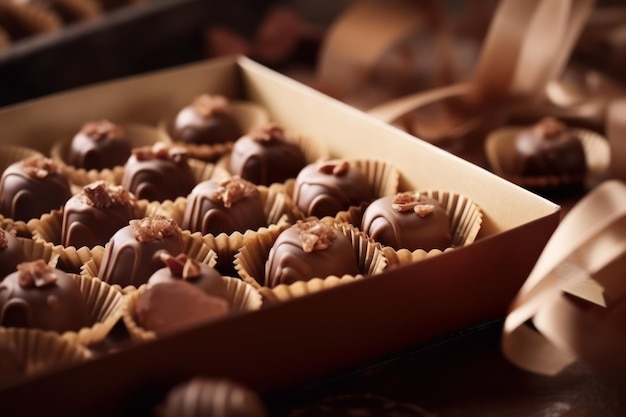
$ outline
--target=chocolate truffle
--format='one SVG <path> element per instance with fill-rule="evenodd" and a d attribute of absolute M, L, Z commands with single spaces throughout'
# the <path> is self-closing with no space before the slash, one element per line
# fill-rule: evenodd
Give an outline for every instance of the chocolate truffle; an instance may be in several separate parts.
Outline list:
<path fill-rule="evenodd" d="M 11 232 L 0 229 L 0 281 L 4 277 L 14 272 L 15 272 L 17 265 L 25 261 L 26 257 L 23 246 L 19 241 Z"/>
<path fill-rule="evenodd" d="M 229 313 L 229 303 L 224 299 L 206 294 L 202 289 L 181 279 L 153 285 L 138 297 L 134 312 L 138 324 L 146 330 L 154 331 L 158 335 L 169 333 L 206 322 L 224 317 Z"/>
<path fill-rule="evenodd" d="M 17 327 L 34 328 L 59 332 L 76 331 L 90 324 L 87 304 L 81 293 L 78 284 L 63 271 L 51 267 L 41 260 L 26 262 L 17 265 L 17 271 L 5 277 L 0 284 L 0 325 L 7 327 Z"/>
<path fill-rule="evenodd" d="M 174 200 L 178 197 L 187 195 L 196 184 L 193 173 L 188 163 L 188 155 L 184 148 L 177 146 L 169 146 L 162 143 L 157 143 L 152 146 L 147 146 L 133 149 L 132 154 L 125 165 L 124 173 L 121 182 L 123 187 L 134 194 L 137 198 L 152 201 Z"/>
<path fill-rule="evenodd" d="M 0 213 L 9 218 L 26 222 L 34 218 L 38 218 L 42 215 L 51 211 L 60 209 L 72 195 L 68 178 L 57 163 L 50 159 L 40 155 L 35 155 L 12 164 L 5 169 L 0 180 Z"/>
<path fill-rule="evenodd" d="M 265 285 L 271 288 L 283 284 L 291 284 L 297 281 L 307 281 L 313 278 L 324 278 L 331 275 L 358 275 L 358 260 L 354 249 L 349 239 L 338 229 L 330 224 L 319 221 L 300 221 L 281 233 L 273 244 L 266 262 L 265 273 Z"/>
<path fill-rule="evenodd" d="M 128 225 L 129 221 L 136 217 L 135 213 L 136 207 L 136 199 L 134 195 L 123 188 L 104 181 L 97 181 L 84 187 L 82 191 L 68 200 L 64 206 L 61 233 L 62 245 L 66 247 L 71 246 L 78 248 L 84 246 L 91 248 L 97 245 L 104 246 L 111 237 L 120 229 Z"/>
<path fill-rule="evenodd" d="M 544 118 L 532 127 L 524 130 L 515 138 L 515 151 L 511 174 L 519 176 L 570 176 L 583 178 L 587 170 L 586 158 L 581 140 L 563 123 L 553 118 Z"/>
<path fill-rule="evenodd" d="M 336 215 L 340 211 L 346 210 L 351 206 L 358 206 L 363 203 L 370 203 L 375 197 L 368 180 L 358 167 L 345 160 L 334 160 L 332 161 L 319 161 L 308 165 L 300 171 L 296 179 L 293 192 L 293 198 L 295 203 L 306 216 L 315 216 L 319 218 Z"/>
<path fill-rule="evenodd" d="M 206 264 L 200 262 L 189 257 L 183 253 L 173 256 L 169 253 L 164 251 L 159 254 L 159 259 L 164 267 L 159 269 L 152 274 L 147 283 L 149 288 L 160 283 L 165 283 L 182 280 L 203 290 L 206 294 L 218 297 L 228 301 L 227 285 L 225 280 L 219 272 L 215 269 Z"/>
<path fill-rule="evenodd" d="M 235 141 L 244 134 L 237 121 L 233 116 L 229 101 L 224 96 L 216 95 L 202 94 L 194 99 L 192 103 L 180 110 L 175 119 L 174 126 L 174 139 L 180 141 L 188 143 L 210 145 Z"/>
<path fill-rule="evenodd" d="M 93 169 L 97 170 L 110 169 L 116 166 L 124 166 L 131 153 L 131 143 L 125 131 L 122 127 L 107 120 L 100 120 L 85 123 L 80 130 L 72 139 L 67 157 L 67 163 L 75 167 L 89 170 Z"/>
<path fill-rule="evenodd" d="M 416 192 L 405 192 L 380 198 L 371 203 L 366 209 L 363 215 L 361 229 L 372 238 L 382 244 L 398 250 L 403 248 L 412 251 L 419 249 L 427 251 L 434 249 L 442 250 L 451 246 L 452 242 L 449 217 L 439 201 Z"/>
<path fill-rule="evenodd" d="M 230 234 L 236 231 L 243 233 L 247 230 L 256 230 L 267 225 L 267 221 L 262 200 L 256 186 L 252 183 L 236 176 L 231 178 L 220 180 L 213 179 L 204 181 L 195 186 L 187 198 L 187 202 L 181 227 L 190 231 L 216 235 L 223 233 Z"/>
<path fill-rule="evenodd" d="M 230 160 L 230 172 L 258 185 L 269 185 L 282 182 L 290 178 L 295 178 L 301 169 L 305 167 L 306 161 L 303 151 L 296 143 L 290 142 L 286 136 L 283 128 L 275 124 L 269 124 L 252 131 L 238 139 L 235 143 Z"/>
<path fill-rule="evenodd" d="M 117 284 L 123 287 L 130 285 L 137 287 L 147 282 L 151 275 L 163 265 L 159 258 L 159 253 L 165 251 L 177 255 L 183 251 L 183 246 L 180 228 L 174 220 L 161 216 L 130 220 L 128 225 L 118 230 L 111 238 L 105 247 L 99 274 L 99 278 L 112 285 Z"/>
<path fill-rule="evenodd" d="M 159 417 L 268 417 L 266 409 L 260 398 L 255 392 L 244 386 L 226 379 L 214 379 L 202 377 L 196 377 L 172 388 L 158 408 Z"/>

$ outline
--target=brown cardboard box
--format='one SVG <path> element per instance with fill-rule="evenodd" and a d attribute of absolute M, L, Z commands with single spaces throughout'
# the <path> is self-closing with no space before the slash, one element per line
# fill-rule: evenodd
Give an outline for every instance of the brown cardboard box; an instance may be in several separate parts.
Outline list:
<path fill-rule="evenodd" d="M 149 343 L 119 351 L 73 367 L 49 373 L 0 391 L 1 415 L 31 415 L 53 409 L 57 415 L 121 415 L 137 404 L 150 402 L 175 382 L 197 374 L 230 377 L 266 394 L 333 374 L 503 316 L 559 221 L 560 207 L 450 154 L 245 58 L 227 58 L 114 81 L 36 100 L 0 110 L 3 140 L 47 151 L 52 143 L 87 119 L 105 117 L 112 120 L 154 123 L 181 107 L 200 92 L 222 93 L 234 98 L 254 100 L 267 108 L 274 119 L 292 130 L 326 143 L 334 156 L 378 157 L 393 161 L 402 174 L 401 189 L 432 188 L 454 190 L 468 196 L 482 208 L 484 215 L 482 231 L 474 244 L 364 280 L 207 325 Z M 61 385 L 67 397 L 59 392 Z"/>

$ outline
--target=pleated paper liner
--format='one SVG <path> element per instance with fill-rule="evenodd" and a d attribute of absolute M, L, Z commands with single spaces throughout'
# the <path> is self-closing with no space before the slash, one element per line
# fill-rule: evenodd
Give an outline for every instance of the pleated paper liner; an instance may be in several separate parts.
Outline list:
<path fill-rule="evenodd" d="M 518 126 L 512 126 L 498 129 L 489 134 L 485 143 L 485 150 L 488 161 L 494 173 L 521 186 L 536 189 L 555 188 L 563 186 L 581 184 L 592 185 L 598 182 L 607 172 L 610 165 L 610 148 L 607 140 L 601 135 L 591 130 L 576 128 L 572 128 L 573 134 L 581 139 L 587 164 L 587 173 L 584 178 L 569 175 L 537 176 L 522 176 L 513 174 L 512 170 L 515 154 L 514 140 L 520 132 L 528 127 Z"/>
<path fill-rule="evenodd" d="M 95 169 L 88 170 L 70 165 L 67 161 L 68 155 L 73 137 L 70 136 L 65 138 L 57 140 L 53 145 L 50 151 L 51 157 L 65 165 L 67 174 L 71 183 L 79 187 L 84 186 L 98 180 L 105 180 L 120 185 L 124 170 L 122 166 L 117 166 L 110 169 L 97 170 Z M 150 146 L 158 142 L 168 143 L 165 137 L 159 134 L 158 130 L 152 126 L 135 123 L 121 125 L 127 133 L 132 148 Z"/>
<path fill-rule="evenodd" d="M 282 284 L 272 288 L 266 287 L 262 287 L 258 290 L 263 297 L 265 303 L 269 304 L 278 303 L 286 301 L 311 294 L 331 288 L 351 283 L 357 280 L 363 279 L 362 275 L 355 276 L 345 275 L 340 277 L 336 276 L 331 276 L 324 278 L 315 278 L 308 281 L 301 281 L 288 285 Z"/>
<path fill-rule="evenodd" d="M 28 239 L 32 239 L 32 231 L 25 222 L 21 221 L 16 221 L 10 218 L 0 215 L 0 228 L 4 230 L 12 233 L 16 236 Z"/>
<path fill-rule="evenodd" d="M 55 332 L 32 329 L 0 327 L 0 343 L 6 344 L 16 363 L 16 372 L 0 374 L 0 386 L 9 385 L 25 377 L 32 376 L 45 371 L 77 364 L 90 359 L 93 355 L 85 346 L 68 341 Z"/>
<path fill-rule="evenodd" d="M 35 155 L 42 155 L 42 153 L 30 148 L 20 146 L 16 145 L 12 145 L 2 144 L 0 147 L 0 174 L 9 166 L 14 163 Z"/>
<path fill-rule="evenodd" d="M 229 315 L 258 310 L 262 305 L 262 298 L 257 289 L 237 278 L 224 276 L 227 286 L 228 299 L 230 302 L 230 308 Z M 147 290 L 147 285 L 141 285 L 138 290 L 126 295 L 123 308 L 123 320 L 133 342 L 142 342 L 154 340 L 158 337 L 156 332 L 142 328 L 140 324 L 136 321 L 135 310 L 138 300 Z M 222 319 L 227 319 L 227 316 Z"/>
<path fill-rule="evenodd" d="M 479 206 L 468 197 L 455 192 L 442 190 L 418 190 L 421 194 L 438 200 L 444 208 L 450 219 L 450 226 L 452 233 L 452 246 L 444 250 L 434 249 L 426 251 L 421 249 L 411 251 L 404 249 L 397 250 L 384 245 L 383 250 L 388 261 L 390 268 L 419 261 L 428 257 L 436 256 L 443 252 L 471 244 L 475 241 L 481 228 L 483 215 Z M 346 211 L 338 213 L 335 217 L 335 221 L 361 225 L 364 207 L 354 207 Z"/>
<path fill-rule="evenodd" d="M 93 20 L 99 18 L 102 14 L 102 9 L 99 3 L 95 0 L 50 0 L 50 7 L 60 18 L 64 24 L 68 24 Z"/>
<path fill-rule="evenodd" d="M 0 3 L 0 26 L 5 30 L 12 42 L 38 35 L 56 32 L 62 29 L 62 22 L 58 16 L 42 4 L 32 3 L 22 3 L 16 2 L 4 1 Z"/>
<path fill-rule="evenodd" d="M 234 264 L 235 269 L 244 281 L 258 289 L 266 286 L 265 279 L 265 264 L 274 243 L 284 229 L 277 228 L 257 233 L 254 239 L 245 239 L 241 248 L 235 256 Z M 365 276 L 371 276 L 381 273 L 386 269 L 388 262 L 382 250 L 382 246 L 370 239 L 351 224 L 334 222 L 332 218 L 328 217 L 321 220 L 332 225 L 342 232 L 350 241 L 354 249 L 358 263 L 358 271 Z M 311 279 L 318 278 L 323 279 L 327 277 L 311 277 Z"/>
<path fill-rule="evenodd" d="M 158 127 L 166 137 L 177 144 L 185 147 L 192 158 L 210 162 L 214 162 L 232 151 L 234 141 L 232 142 L 209 145 L 186 143 L 178 140 L 173 133 L 174 120 L 176 115 L 172 115 L 158 123 Z M 269 116 L 266 110 L 258 104 L 252 102 L 242 101 L 229 101 L 229 105 L 232 110 L 232 114 L 241 128 L 242 132 L 246 133 L 269 122 Z"/>
<path fill-rule="evenodd" d="M 218 255 L 206 245 L 200 233 L 194 233 L 184 230 L 182 232 L 183 252 L 189 257 L 212 267 L 216 264 Z M 106 247 L 96 246 L 90 252 L 91 257 L 79 266 L 80 270 L 80 275 L 91 278 L 102 278 L 99 273 Z M 134 285 L 128 285 L 121 290 L 125 293 L 133 292 L 137 289 Z"/>
<path fill-rule="evenodd" d="M 359 169 L 366 177 L 376 199 L 377 198 L 397 194 L 400 175 L 399 171 L 390 163 L 386 161 L 378 159 L 349 159 L 348 157 L 347 161 Z M 288 179 L 284 184 L 284 193 L 288 196 L 293 199 L 296 182 L 295 179 Z M 307 216 L 300 210 L 294 201 L 294 210 L 297 214 L 297 218 L 303 219 Z M 369 202 L 362 202 L 361 208 Z"/>

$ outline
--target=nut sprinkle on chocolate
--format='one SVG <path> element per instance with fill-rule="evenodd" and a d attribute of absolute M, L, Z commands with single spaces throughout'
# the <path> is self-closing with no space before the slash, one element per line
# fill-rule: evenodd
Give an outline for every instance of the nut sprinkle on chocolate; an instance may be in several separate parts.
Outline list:
<path fill-rule="evenodd" d="M 114 206 L 130 204 L 134 204 L 136 200 L 135 196 L 121 186 L 100 180 L 90 184 L 84 187 L 79 197 L 82 202 L 88 205 L 99 208 L 108 208 Z"/>
<path fill-rule="evenodd" d="M 211 200 L 222 202 L 225 208 L 229 208 L 234 204 L 244 199 L 254 196 L 258 194 L 258 190 L 254 184 L 245 180 L 238 176 L 233 176 L 233 177 L 225 179 L 220 182 L 218 187 L 211 196 Z"/>
<path fill-rule="evenodd" d="M 131 151 L 138 161 L 143 161 L 159 159 L 162 160 L 170 160 L 173 162 L 178 164 L 187 160 L 188 156 L 187 150 L 183 147 L 179 146 L 173 146 L 158 142 L 153 145 L 135 148 Z"/>
<path fill-rule="evenodd" d="M 536 135 L 544 139 L 548 140 L 554 138 L 563 133 L 567 130 L 567 126 L 563 123 L 556 119 L 552 117 L 546 117 L 541 120 L 535 125 L 533 129 Z"/>
<path fill-rule="evenodd" d="M 347 174 L 350 168 L 350 164 L 347 160 L 341 159 L 332 160 L 320 162 L 318 166 L 318 171 L 325 174 L 337 176 L 343 176 Z"/>
<path fill-rule="evenodd" d="M 29 177 L 34 178 L 41 179 L 46 178 L 49 174 L 53 174 L 59 172 L 59 166 L 56 162 L 49 158 L 39 155 L 34 155 L 23 160 L 22 159 L 21 165 L 23 170 Z"/>
<path fill-rule="evenodd" d="M 409 192 L 397 193 L 392 202 L 392 208 L 399 212 L 413 211 L 422 218 L 432 213 L 435 207 L 431 204 L 427 204 L 421 193 Z"/>
<path fill-rule="evenodd" d="M 286 137 L 284 129 L 276 123 L 269 123 L 248 133 L 248 136 L 254 141 L 260 143 L 268 143 L 278 141 L 286 141 Z"/>
<path fill-rule="evenodd" d="M 0 249 L 4 249 L 7 248 L 8 244 L 8 239 L 6 236 L 6 232 L 2 229 L 0 229 Z"/>
<path fill-rule="evenodd" d="M 176 256 L 172 256 L 169 252 L 159 252 L 159 258 L 170 270 L 172 276 L 186 280 L 199 278 L 201 275 L 201 267 L 199 262 L 191 258 L 186 254 L 182 253 Z"/>
<path fill-rule="evenodd" d="M 228 99 L 226 97 L 219 95 L 202 94 L 194 99 L 192 103 L 193 108 L 197 114 L 204 118 L 208 118 L 215 114 L 225 114 L 229 112 L 230 106 Z"/>
<path fill-rule="evenodd" d="M 140 242 L 149 242 L 157 240 L 162 240 L 166 237 L 174 234 L 180 229 L 174 220 L 161 215 L 157 215 L 153 217 L 145 217 L 141 219 L 134 219 L 129 221 L 132 233 L 136 240 Z"/>
<path fill-rule="evenodd" d="M 305 222 L 301 220 L 297 222 L 296 227 L 304 252 L 309 253 L 315 251 L 321 251 L 330 247 L 336 238 L 334 227 L 329 224 L 317 221 Z"/>
<path fill-rule="evenodd" d="M 95 141 L 110 140 L 118 140 L 125 137 L 125 132 L 122 127 L 107 120 L 99 120 L 85 123 L 81 129 L 81 133 Z"/>
<path fill-rule="evenodd" d="M 25 288 L 42 287 L 56 283 L 58 278 L 54 269 L 50 266 L 40 259 L 32 262 L 24 262 L 17 265 L 18 277 L 20 287 Z"/>

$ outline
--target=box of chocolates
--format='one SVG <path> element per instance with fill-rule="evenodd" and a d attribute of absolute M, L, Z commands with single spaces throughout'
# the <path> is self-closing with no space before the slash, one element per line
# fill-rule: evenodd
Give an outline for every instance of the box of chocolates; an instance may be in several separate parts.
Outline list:
<path fill-rule="evenodd" d="M 147 407 L 178 382 L 196 376 L 227 377 L 265 394 L 328 377 L 503 317 L 560 219 L 561 207 L 487 171 L 269 69 L 245 57 L 228 57 L 125 78 L 69 91 L 0 109 L 3 140 L 0 151 L 0 167 L 13 175 L 0 184 L 1 231 L 0 250 L 24 251 L 0 287 L 0 347 L 10 352 L 12 373 L 0 374 L 0 408 L 23 416 L 51 408 L 65 415 L 120 415 Z M 30 318 L 40 314 L 23 293 L 40 299 L 60 286 L 61 279 L 78 286 L 78 298 L 85 298 L 87 321 L 58 331 Z M 20 347 L 30 343 L 13 341 L 13 328 L 52 333 L 66 344 L 78 346 L 71 360 L 53 360 L 34 367 Z M 68 196 L 33 213 L 25 213 L 43 193 L 32 184 L 65 173 Z M 230 139 L 212 139 L 210 131 L 220 131 L 223 121 L 240 128 Z M 97 153 L 123 141 L 128 145 L 114 148 L 121 160 L 104 162 Z M 11 180 L 29 178 L 19 186 L 11 186 Z M 204 134 L 176 135 L 186 129 Z M 62 297 L 56 297 L 49 307 L 57 308 Z M 72 394 L 59 396 L 57 385 Z M 31 314 L 14 306 L 30 305 Z M 88 167 L 89 159 L 102 164 Z"/>

